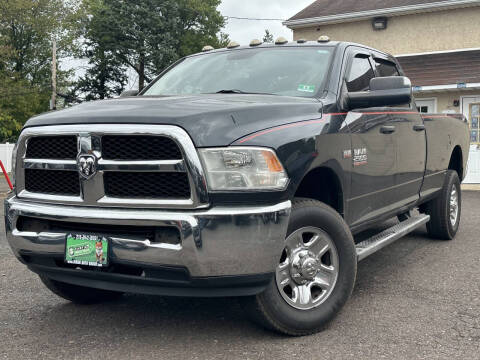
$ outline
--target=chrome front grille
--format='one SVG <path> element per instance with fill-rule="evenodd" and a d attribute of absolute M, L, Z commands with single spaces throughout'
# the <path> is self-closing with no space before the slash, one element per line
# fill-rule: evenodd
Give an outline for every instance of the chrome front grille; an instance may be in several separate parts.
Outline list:
<path fill-rule="evenodd" d="M 102 137 L 102 155 L 103 159 L 116 160 L 131 160 L 135 161 L 150 160 L 182 160 L 182 154 L 179 147 L 172 139 L 163 136 L 159 137 L 145 136 L 115 136 L 110 135 Z"/>
<path fill-rule="evenodd" d="M 186 199 L 190 198 L 190 188 L 187 174 L 182 172 L 176 173 L 154 172 L 106 172 L 104 175 L 104 180 L 105 194 L 110 197 L 131 198 L 162 199 Z"/>
<path fill-rule="evenodd" d="M 34 137 L 29 140 L 26 157 L 33 159 L 76 159 L 78 151 L 77 146 L 77 136 L 44 136 L 42 137 Z"/>
<path fill-rule="evenodd" d="M 197 152 L 190 138 L 184 130 L 175 126 L 159 125 L 116 125 L 68 125 L 28 128 L 23 131 L 18 143 L 17 160 L 16 189 L 18 197 L 42 202 L 70 204 L 82 204 L 87 206 L 120 207 L 199 208 L 208 206 L 208 197 L 205 178 Z M 94 164 L 89 169 L 94 171 L 94 175 L 79 169 L 88 161 Z M 72 152 L 72 145 L 76 150 Z"/>
<path fill-rule="evenodd" d="M 80 180 L 78 174 L 72 171 L 55 170 L 51 170 L 25 169 L 25 189 L 30 192 L 35 193 L 55 194 L 67 196 L 80 196 Z"/>

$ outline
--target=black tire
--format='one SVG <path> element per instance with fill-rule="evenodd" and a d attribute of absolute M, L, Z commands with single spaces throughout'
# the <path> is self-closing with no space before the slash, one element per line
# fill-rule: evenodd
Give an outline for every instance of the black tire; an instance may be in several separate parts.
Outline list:
<path fill-rule="evenodd" d="M 44 275 L 39 275 L 41 280 L 47 288 L 55 294 L 74 303 L 81 304 L 95 304 L 114 300 L 120 298 L 123 294 L 123 293 L 78 286 L 53 280 Z"/>
<path fill-rule="evenodd" d="M 427 223 L 427 231 L 432 238 L 442 240 L 452 240 L 455 236 L 459 228 L 461 216 L 461 187 L 459 178 L 457 172 L 449 169 L 446 176 L 443 188 L 438 196 L 425 205 L 425 211 L 431 218 L 429 223 Z M 454 225 L 450 219 L 450 211 L 451 207 L 450 202 L 452 193 L 452 192 L 455 187 L 458 198 L 458 216 Z"/>
<path fill-rule="evenodd" d="M 330 236 L 334 243 L 338 254 L 339 268 L 336 284 L 327 299 L 320 306 L 307 310 L 300 310 L 289 305 L 280 293 L 274 278 L 265 291 L 257 296 L 246 299 L 249 312 L 253 320 L 269 329 L 291 336 L 302 336 L 318 332 L 324 329 L 329 322 L 336 316 L 350 297 L 355 283 L 357 267 L 357 261 L 354 241 L 350 231 L 343 219 L 334 209 L 316 200 L 298 198 L 293 201 L 292 212 L 287 233 L 287 237 L 295 231 L 305 227 L 315 227 L 321 229 Z"/>

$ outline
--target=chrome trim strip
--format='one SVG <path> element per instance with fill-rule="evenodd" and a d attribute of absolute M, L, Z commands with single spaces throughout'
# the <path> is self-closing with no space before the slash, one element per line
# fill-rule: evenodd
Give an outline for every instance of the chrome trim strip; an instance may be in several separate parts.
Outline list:
<path fill-rule="evenodd" d="M 14 196 L 6 200 L 10 207 L 10 210 L 14 210 L 20 213 L 20 215 L 28 215 L 40 218 L 55 219 L 70 222 L 80 222 L 103 224 L 111 224 L 112 219 L 121 221 L 130 220 L 126 225 L 152 225 L 152 222 L 164 221 L 171 218 L 173 222 L 180 221 L 191 221 L 193 217 L 226 216 L 259 215 L 257 214 L 272 213 L 291 209 L 291 201 L 287 201 L 273 205 L 255 206 L 240 206 L 236 207 L 220 206 L 209 209 L 186 211 L 151 210 L 145 209 L 92 208 L 86 207 L 57 205 L 49 204 L 40 204 L 32 202 L 24 201 L 19 197 Z"/>
<path fill-rule="evenodd" d="M 183 160 L 175 160 L 153 161 L 128 161 L 106 160 L 102 159 L 98 161 L 98 170 L 103 171 L 118 171 L 139 172 L 148 171 L 171 172 L 186 172 L 185 164 Z"/>
<path fill-rule="evenodd" d="M 209 201 L 205 175 L 196 149 L 189 135 L 179 127 L 170 125 L 116 124 L 105 125 L 97 124 L 90 124 L 86 125 L 70 125 L 46 126 L 27 128 L 22 131 L 18 143 L 16 181 L 17 195 L 22 198 L 44 202 L 69 205 L 81 203 L 86 206 L 123 207 L 139 208 L 147 206 L 153 208 L 193 209 L 209 207 Z M 60 136 L 62 135 L 77 135 L 79 153 L 93 155 L 98 159 L 97 174 L 89 180 L 81 179 L 81 197 L 60 196 L 32 193 L 25 190 L 24 168 L 34 169 L 78 171 L 76 161 L 72 160 L 27 159 L 25 155 L 29 139 L 36 136 Z M 149 199 L 122 199 L 105 196 L 103 182 L 103 175 L 104 171 L 132 171 L 187 172 L 190 184 L 191 198 L 187 200 Z M 123 135 L 164 136 L 169 138 L 176 142 L 182 152 L 183 160 L 161 161 L 117 161 L 105 160 L 101 158 L 101 139 L 102 135 Z"/>
<path fill-rule="evenodd" d="M 84 202 L 82 196 L 64 196 L 48 194 L 41 194 L 30 192 L 26 190 L 22 190 L 16 195 L 20 198 L 30 200 L 37 200 L 41 199 L 42 201 L 47 203 L 52 202 L 56 202 L 76 204 L 81 204 Z"/>
<path fill-rule="evenodd" d="M 106 196 L 104 196 L 97 200 L 98 205 L 103 205 L 103 204 L 116 206 L 127 207 L 133 203 L 137 205 L 142 205 L 155 207 L 160 201 L 156 199 L 149 199 L 127 198 L 117 198 Z M 179 199 L 175 199 L 173 200 L 161 200 L 163 206 L 166 207 L 182 206 L 187 207 L 192 207 L 195 203 L 190 199 L 183 200 Z"/>
<path fill-rule="evenodd" d="M 42 159 L 28 159 L 28 158 L 23 161 L 23 167 L 26 169 L 35 169 L 56 170 L 78 171 L 76 160 L 64 160 Z"/>
<path fill-rule="evenodd" d="M 146 248 L 153 248 L 170 250 L 179 251 L 182 249 L 182 246 L 178 244 L 178 245 L 162 243 L 151 243 L 151 241 L 147 239 L 143 240 L 135 240 L 117 237 L 112 237 L 110 238 L 113 242 L 120 243 L 130 244 Z"/>

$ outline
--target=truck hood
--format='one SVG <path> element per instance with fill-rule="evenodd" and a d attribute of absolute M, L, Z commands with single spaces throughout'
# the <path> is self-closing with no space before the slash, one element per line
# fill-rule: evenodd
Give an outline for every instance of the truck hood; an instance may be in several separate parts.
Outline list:
<path fill-rule="evenodd" d="M 213 94 L 211 95 L 179 96 L 157 97 L 144 96 L 87 102 L 64 110 L 46 113 L 32 118 L 26 123 L 25 127 L 71 124 L 122 124 L 126 123 L 176 125 L 181 127 L 188 132 L 197 147 L 214 146 L 226 146 L 238 139 L 261 130 L 289 123 L 306 120 L 316 119 L 321 116 L 322 105 L 317 99 L 262 95 L 226 94 Z"/>

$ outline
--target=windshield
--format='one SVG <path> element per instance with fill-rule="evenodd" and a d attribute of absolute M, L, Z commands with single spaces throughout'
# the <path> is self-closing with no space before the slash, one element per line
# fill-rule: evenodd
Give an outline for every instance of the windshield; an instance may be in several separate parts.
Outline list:
<path fill-rule="evenodd" d="M 187 58 L 158 79 L 143 95 L 179 95 L 217 93 L 256 93 L 303 97 L 314 97 L 322 87 L 327 74 L 333 49 L 329 47 L 307 47 L 303 48 L 295 47 L 285 48 L 268 48 L 248 49 L 199 55 Z"/>

